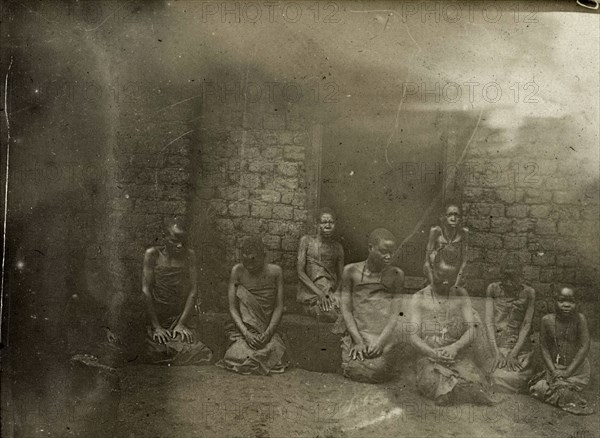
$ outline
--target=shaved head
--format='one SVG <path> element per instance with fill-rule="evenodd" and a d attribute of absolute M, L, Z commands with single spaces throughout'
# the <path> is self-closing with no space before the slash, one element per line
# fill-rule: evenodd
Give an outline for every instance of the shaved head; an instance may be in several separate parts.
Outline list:
<path fill-rule="evenodd" d="M 331 216 L 334 220 L 336 219 L 336 215 L 334 211 L 331 209 L 327 207 L 323 207 L 318 210 L 316 216 L 315 214 L 315 218 L 318 222 L 320 220 L 322 215 L 327 214 Z"/>
<path fill-rule="evenodd" d="M 255 254 L 265 254 L 265 249 L 264 244 L 260 236 L 253 236 L 245 239 L 242 244 L 241 247 L 242 252 L 246 254 L 254 253 Z"/>
<path fill-rule="evenodd" d="M 384 228 L 377 228 L 371 232 L 368 238 L 368 244 L 374 246 L 378 245 L 382 241 L 391 241 L 395 242 L 396 240 L 395 236 L 388 230 Z"/>
<path fill-rule="evenodd" d="M 182 219 L 178 217 L 172 217 L 164 220 L 164 229 L 167 234 L 174 232 L 179 234 L 186 232 L 186 228 Z"/>

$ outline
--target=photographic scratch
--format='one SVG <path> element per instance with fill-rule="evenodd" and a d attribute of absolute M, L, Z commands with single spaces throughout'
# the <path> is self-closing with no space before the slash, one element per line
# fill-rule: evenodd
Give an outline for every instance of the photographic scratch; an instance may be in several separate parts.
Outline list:
<path fill-rule="evenodd" d="M 0 340 L 2 335 L 3 305 L 6 255 L 7 229 L 8 199 L 9 172 L 11 139 L 9 110 L 8 103 L 8 85 L 13 62 L 13 57 L 11 56 L 9 65 L 5 76 L 4 93 L 4 109 L 7 132 L 6 161 L 5 171 L 4 206 L 3 229 L 3 244 L 1 270 L 2 276 L 0 286 Z"/>
<path fill-rule="evenodd" d="M 89 32 L 94 31 L 101 27 L 102 26 L 117 12 L 122 9 L 128 4 L 131 2 L 129 1 L 123 3 L 120 7 L 116 9 L 106 17 L 105 18 L 99 25 L 93 28 L 88 29 L 84 29 L 85 32 Z"/>
<path fill-rule="evenodd" d="M 164 146 L 161 150 L 162 153 L 168 146 L 175 142 L 186 135 L 194 131 L 194 129 L 193 129 L 184 133 L 172 140 Z"/>
<path fill-rule="evenodd" d="M 345 432 L 352 430 L 358 430 L 381 422 L 398 416 L 402 416 L 404 412 L 401 408 L 397 407 L 390 410 L 389 412 L 385 412 L 375 418 L 368 420 L 364 420 L 353 426 L 348 427 L 341 430 Z"/>
<path fill-rule="evenodd" d="M 406 22 L 403 23 L 407 33 L 410 38 L 416 46 L 419 52 L 423 51 L 417 42 L 412 35 L 408 26 Z"/>
<path fill-rule="evenodd" d="M 171 108 L 178 105 L 197 98 L 203 96 L 201 95 L 197 95 L 190 97 L 174 103 L 159 109 L 158 112 L 162 111 L 166 109 Z"/>
<path fill-rule="evenodd" d="M 247 126 L 247 88 L 249 72 L 249 65 L 246 65 L 244 91 L 243 111 L 242 118 L 242 127 Z M 247 130 L 243 128 L 240 149 L 240 165 L 241 167 L 244 160 L 245 147 L 247 140 Z M 243 176 L 243 172 L 240 172 L 240 178 L 238 194 L 238 200 L 242 200 L 243 196 L 242 189 Z M 253 59 L 256 55 L 257 49 L 255 47 L 253 57 Z"/>
<path fill-rule="evenodd" d="M 401 252 L 403 247 L 413 236 L 419 232 L 424 222 L 443 194 L 443 187 L 442 190 L 437 194 L 423 214 L 411 232 L 398 246 L 392 257 L 394 260 Z M 477 131 L 481 121 L 483 112 L 482 108 L 479 113 L 478 119 L 469 139 L 466 144 L 456 164 L 457 169 L 462 164 L 472 141 Z M 447 184 L 451 184 L 456 176 L 455 173 L 453 177 Z"/>
<path fill-rule="evenodd" d="M 385 156 L 385 160 L 388 166 L 392 169 L 392 165 L 389 159 L 389 147 L 394 134 L 398 131 L 400 113 L 401 113 L 404 100 L 406 96 L 406 88 L 403 84 L 402 96 L 396 112 L 394 127 L 391 132 L 386 143 L 384 151 Z M 404 23 L 407 33 L 416 46 L 418 51 L 413 55 L 413 58 L 423 50 L 421 48 L 413 37 L 406 23 Z M 410 76 L 410 67 L 409 69 L 406 81 Z"/>

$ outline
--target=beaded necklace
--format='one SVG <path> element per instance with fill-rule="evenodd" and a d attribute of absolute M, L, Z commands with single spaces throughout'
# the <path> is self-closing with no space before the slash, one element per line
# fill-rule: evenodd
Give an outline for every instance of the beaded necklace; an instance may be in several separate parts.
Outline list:
<path fill-rule="evenodd" d="M 557 356 L 556 354 L 555 364 L 559 366 L 560 359 L 565 359 L 565 356 L 560 354 L 564 345 L 565 341 L 567 341 L 568 332 L 571 327 L 571 321 L 569 321 L 569 322 L 566 329 L 563 334 L 561 343 L 559 345 L 558 340 L 558 331 L 557 327 L 556 316 L 555 317 L 554 324 L 555 326 L 554 339 L 557 350 Z"/>

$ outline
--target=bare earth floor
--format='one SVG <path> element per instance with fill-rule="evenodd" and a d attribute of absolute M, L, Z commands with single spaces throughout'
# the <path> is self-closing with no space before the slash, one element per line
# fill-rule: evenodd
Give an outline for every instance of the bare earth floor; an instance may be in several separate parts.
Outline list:
<path fill-rule="evenodd" d="M 500 405 L 493 407 L 466 405 L 451 407 L 439 407 L 417 395 L 414 386 L 414 372 L 406 369 L 401 379 L 387 384 L 372 385 L 353 382 L 335 374 L 316 373 L 298 369 L 288 370 L 285 374 L 266 377 L 236 375 L 213 366 L 195 367 L 164 367 L 137 365 L 120 369 L 121 381 L 121 400 L 118 418 L 119 435 L 127 438 L 144 437 L 384 437 L 410 436 L 473 437 L 533 437 L 590 438 L 598 436 L 600 428 L 598 411 L 599 399 L 597 391 L 587 391 L 585 395 L 597 413 L 587 417 L 575 416 L 522 395 L 507 394 Z"/>

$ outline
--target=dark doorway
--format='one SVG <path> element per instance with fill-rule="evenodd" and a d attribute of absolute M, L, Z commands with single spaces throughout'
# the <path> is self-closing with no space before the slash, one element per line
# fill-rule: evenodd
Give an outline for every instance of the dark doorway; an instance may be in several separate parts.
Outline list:
<path fill-rule="evenodd" d="M 447 136 L 450 132 L 454 140 L 468 139 L 472 127 L 464 113 L 433 111 L 412 111 L 402 113 L 401 121 L 386 148 L 395 121 L 391 117 L 369 121 L 368 130 L 358 126 L 365 126 L 364 120 L 354 125 L 344 119 L 323 127 L 320 205 L 332 207 L 338 214 L 338 234 L 346 252 L 346 262 L 354 262 L 365 258 L 367 254 L 366 238 L 369 232 L 376 227 L 385 227 L 392 231 L 401 242 L 417 230 L 404 244 L 395 261 L 409 276 L 423 276 L 422 268 L 429 229 L 437 220 L 443 199 L 444 171 L 446 167 Z"/>

